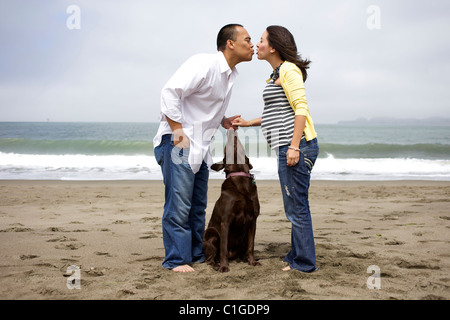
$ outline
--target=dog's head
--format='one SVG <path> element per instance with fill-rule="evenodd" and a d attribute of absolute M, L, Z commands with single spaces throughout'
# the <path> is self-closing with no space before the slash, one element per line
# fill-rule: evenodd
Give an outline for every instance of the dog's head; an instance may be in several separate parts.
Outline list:
<path fill-rule="evenodd" d="M 224 149 L 224 157 L 222 161 L 214 164 L 211 167 L 212 170 L 219 171 L 223 169 L 227 175 L 234 172 L 242 172 L 249 173 L 252 168 L 253 168 L 249 161 L 248 157 L 245 154 L 245 150 L 243 146 L 237 136 L 237 133 L 233 129 L 229 129 L 227 133 L 227 143 Z"/>

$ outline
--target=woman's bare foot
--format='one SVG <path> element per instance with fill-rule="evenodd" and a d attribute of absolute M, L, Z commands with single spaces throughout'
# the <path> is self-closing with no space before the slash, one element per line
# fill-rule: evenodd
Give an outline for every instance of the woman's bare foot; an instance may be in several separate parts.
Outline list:
<path fill-rule="evenodd" d="M 286 267 L 281 270 L 284 271 L 294 270 L 296 269 L 291 269 L 291 267 L 289 266 Z M 311 273 L 316 271 L 320 269 L 317 267 L 313 270 L 314 271 L 308 272 L 306 273 Z"/>
<path fill-rule="evenodd" d="M 172 271 L 177 272 L 194 272 L 195 270 L 191 267 L 188 265 L 182 265 L 177 267 L 176 267 L 172 269 Z"/>

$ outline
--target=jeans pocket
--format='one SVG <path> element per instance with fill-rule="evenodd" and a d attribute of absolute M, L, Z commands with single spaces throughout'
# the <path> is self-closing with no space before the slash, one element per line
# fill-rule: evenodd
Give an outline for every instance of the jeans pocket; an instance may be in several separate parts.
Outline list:
<path fill-rule="evenodd" d="M 308 173 L 310 173 L 314 165 L 314 162 L 308 158 L 304 157 L 304 163 L 308 171 Z"/>
<path fill-rule="evenodd" d="M 190 148 L 180 148 L 176 146 L 175 145 L 172 149 L 171 154 L 171 158 L 173 163 L 177 165 L 182 164 L 189 165 L 189 160 L 188 162 L 189 156 Z"/>
<path fill-rule="evenodd" d="M 304 167 L 307 173 L 310 174 L 313 168 L 319 153 L 319 148 L 317 143 L 310 143 L 312 144 L 307 144 L 303 146 L 301 146 L 300 151 L 301 155 L 300 160 L 304 165 Z"/>
<path fill-rule="evenodd" d="M 282 165 L 284 165 L 286 162 L 286 155 L 288 148 L 288 146 L 282 146 L 278 148 L 277 153 L 277 157 L 278 169 L 280 169 Z"/>
<path fill-rule="evenodd" d="M 159 165 L 161 166 L 163 162 L 163 149 L 162 144 L 161 144 L 154 148 L 154 155 L 156 160 L 158 164 Z"/>

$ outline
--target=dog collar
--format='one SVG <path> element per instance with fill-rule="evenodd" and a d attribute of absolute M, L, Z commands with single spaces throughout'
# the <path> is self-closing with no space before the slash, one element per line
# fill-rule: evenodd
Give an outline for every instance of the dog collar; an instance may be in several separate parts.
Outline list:
<path fill-rule="evenodd" d="M 231 172 L 233 173 L 229 173 L 226 178 L 228 179 L 229 178 L 235 176 L 244 176 L 250 178 L 251 178 L 251 174 L 250 173 L 240 172 Z"/>

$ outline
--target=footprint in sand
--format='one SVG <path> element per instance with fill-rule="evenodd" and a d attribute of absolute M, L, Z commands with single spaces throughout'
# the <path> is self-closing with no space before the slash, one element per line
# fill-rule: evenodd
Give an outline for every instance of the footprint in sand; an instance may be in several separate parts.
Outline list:
<path fill-rule="evenodd" d="M 131 223 L 123 220 L 122 220 L 117 220 L 112 223 L 113 224 L 128 224 Z"/>
<path fill-rule="evenodd" d="M 395 240 L 392 240 L 385 242 L 385 245 L 402 245 L 405 243 L 401 241 L 400 241 L 393 239 Z"/>
<path fill-rule="evenodd" d="M 50 227 L 48 228 L 44 231 L 51 232 L 65 232 L 67 231 L 62 228 L 56 227 Z"/>
<path fill-rule="evenodd" d="M 438 270 L 441 268 L 437 265 L 433 265 L 427 262 L 422 261 L 418 262 L 411 262 L 398 258 L 398 259 L 394 261 L 394 262 L 398 267 L 408 269 L 425 269 Z"/>
<path fill-rule="evenodd" d="M 147 232 L 143 233 L 147 235 L 139 237 L 139 239 L 145 239 L 158 238 L 158 235 L 156 233 L 152 232 Z"/>
<path fill-rule="evenodd" d="M 143 217 L 145 218 L 141 218 L 140 220 L 145 223 L 146 222 L 158 222 L 162 219 L 158 217 Z"/>
<path fill-rule="evenodd" d="M 97 252 L 99 251 L 93 253 L 100 256 L 111 257 L 113 256 L 107 252 Z"/>
<path fill-rule="evenodd" d="M 9 228 L 1 230 L 0 231 L 1 232 L 29 232 L 34 230 L 30 228 L 16 227 L 11 227 L 13 228 Z"/>
<path fill-rule="evenodd" d="M 30 254 L 31 255 L 20 255 L 20 259 L 23 260 L 33 259 L 39 257 L 38 255 L 34 255 Z"/>
<path fill-rule="evenodd" d="M 56 249 L 69 250 L 76 250 L 84 246 L 83 244 L 79 243 L 70 243 L 68 244 L 59 244 L 55 246 Z"/>
<path fill-rule="evenodd" d="M 62 236 L 60 237 L 59 237 L 47 240 L 47 242 L 62 242 L 73 241 L 77 241 L 77 239 L 73 238 L 67 238 L 66 236 Z"/>

